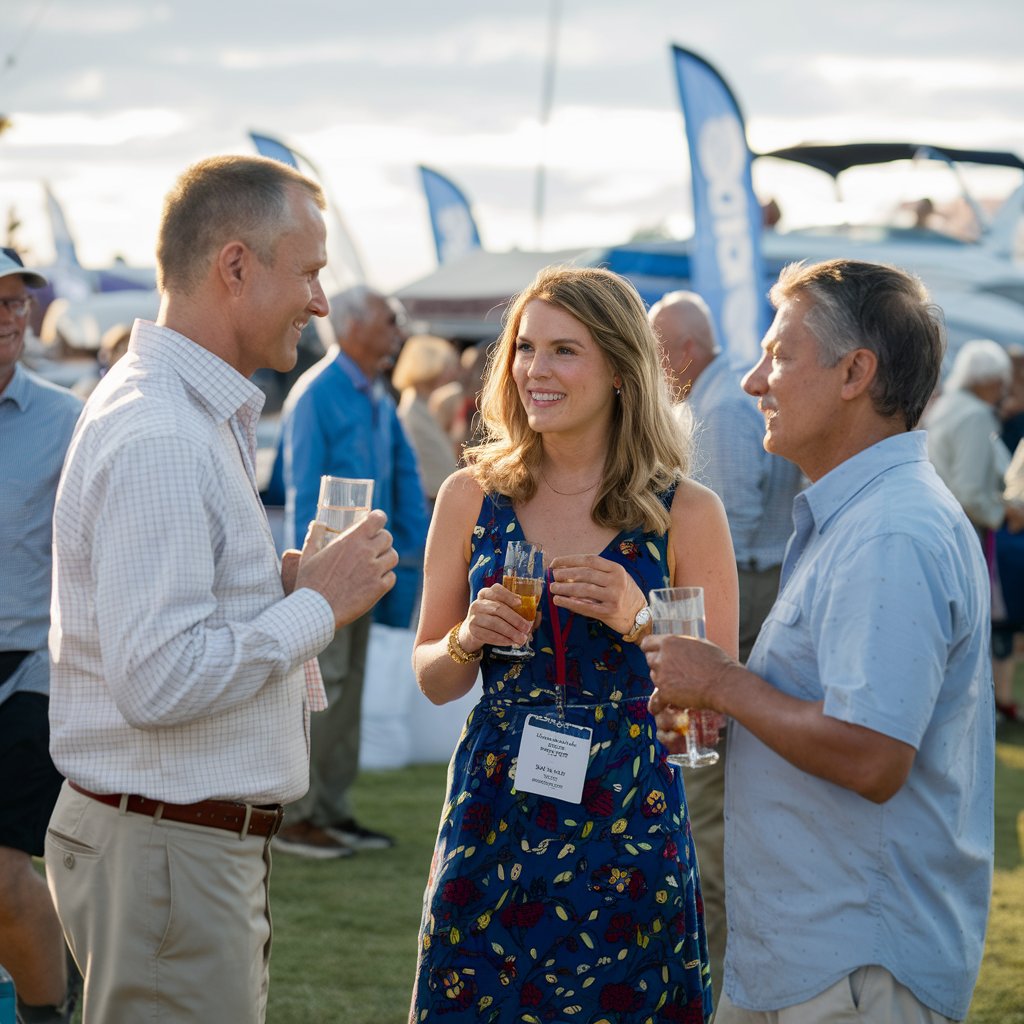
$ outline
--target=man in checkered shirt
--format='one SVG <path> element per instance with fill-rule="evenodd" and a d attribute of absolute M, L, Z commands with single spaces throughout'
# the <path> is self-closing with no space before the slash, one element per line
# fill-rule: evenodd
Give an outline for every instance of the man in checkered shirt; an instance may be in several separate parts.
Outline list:
<path fill-rule="evenodd" d="M 257 369 L 291 370 L 301 329 L 329 309 L 318 275 L 326 261 L 323 193 L 314 183 L 271 159 L 212 157 L 186 170 L 165 200 L 157 254 L 162 303 L 156 324 L 136 321 L 128 351 L 92 394 L 72 439 L 55 507 L 50 752 L 66 779 L 45 839 L 47 874 L 63 929 L 85 977 L 84 1022 L 264 1020 L 271 930 L 268 903 L 270 841 L 281 822 L 281 807 L 308 787 L 309 712 L 326 705 L 315 658 L 339 627 L 361 616 L 394 585 L 396 556 L 378 511 L 318 552 L 312 543 L 278 561 L 255 481 L 256 425 L 264 396 L 248 378 Z"/>

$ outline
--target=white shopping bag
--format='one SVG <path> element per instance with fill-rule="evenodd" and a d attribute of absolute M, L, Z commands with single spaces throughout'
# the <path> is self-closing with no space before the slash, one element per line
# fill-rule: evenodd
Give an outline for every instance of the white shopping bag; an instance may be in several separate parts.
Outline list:
<path fill-rule="evenodd" d="M 370 632 L 363 692 L 361 718 L 360 769 L 390 769 L 403 767 L 412 762 L 410 754 L 410 706 L 414 693 L 418 693 L 411 663 L 414 635 L 413 630 L 391 627 L 373 622 Z"/>

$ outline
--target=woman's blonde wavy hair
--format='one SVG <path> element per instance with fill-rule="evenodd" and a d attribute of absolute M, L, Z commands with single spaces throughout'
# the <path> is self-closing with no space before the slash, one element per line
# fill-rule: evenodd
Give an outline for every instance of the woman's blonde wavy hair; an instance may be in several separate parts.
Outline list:
<path fill-rule="evenodd" d="M 536 494 L 542 451 L 542 436 L 530 428 L 512 373 L 521 319 L 527 303 L 540 299 L 569 313 L 588 329 L 622 383 L 615 403 L 602 480 L 592 511 L 593 521 L 600 526 L 622 530 L 642 526 L 646 532 L 666 533 L 671 517 L 658 496 L 689 470 L 690 434 L 672 415 L 669 387 L 657 341 L 649 325 L 642 299 L 627 280 L 605 269 L 555 266 L 546 268 L 509 306 L 501 335 L 489 357 L 479 404 L 485 438 L 464 453 L 472 474 L 485 492 L 502 494 L 521 503 Z"/>

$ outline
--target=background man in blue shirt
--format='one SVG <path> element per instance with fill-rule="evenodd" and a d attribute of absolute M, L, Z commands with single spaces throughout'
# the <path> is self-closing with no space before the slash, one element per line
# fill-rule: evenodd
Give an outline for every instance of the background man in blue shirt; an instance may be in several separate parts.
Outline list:
<path fill-rule="evenodd" d="M 286 543 L 301 542 L 310 521 L 315 520 L 321 475 L 374 480 L 373 506 L 385 512 L 399 558 L 396 586 L 373 611 L 340 631 L 318 658 L 329 700 L 328 709 L 312 718 L 310 788 L 305 797 L 288 808 L 288 820 L 275 839 L 281 850 L 316 858 L 330 858 L 393 845 L 390 837 L 371 831 L 356 821 L 349 792 L 358 774 L 361 706 L 370 624 L 375 620 L 389 626 L 410 627 L 418 597 L 427 527 L 426 503 L 414 453 L 398 420 L 396 406 L 382 375 L 391 369 L 405 339 L 401 307 L 366 286 L 357 285 L 330 299 L 330 324 L 338 342 L 296 382 L 285 403 L 279 457 L 283 462 Z"/>
<path fill-rule="evenodd" d="M 699 294 L 688 291 L 667 292 L 650 310 L 649 317 L 678 390 L 677 416 L 692 418 L 694 443 L 692 477 L 715 491 L 725 506 L 736 559 L 740 601 L 739 660 L 745 664 L 763 623 L 776 598 L 783 555 L 792 527 L 792 502 L 803 483 L 798 466 L 763 449 L 764 423 L 755 399 L 743 391 L 739 374 L 719 347 L 708 306 Z M 714 996 L 720 995 L 727 928 L 724 873 L 724 788 L 726 748 L 724 732 L 718 748 L 722 756 L 715 765 L 685 771 L 685 784 L 690 820 L 698 850 Z"/>
<path fill-rule="evenodd" d="M 0 252 L 0 459 L 0 762 L 0 962 L 12 973 L 18 993 L 19 1014 L 31 1022 L 68 1020 L 56 1007 L 65 1003 L 67 980 L 64 938 L 45 882 L 32 866 L 31 855 L 42 856 L 47 823 L 63 781 L 48 753 L 49 663 L 47 641 L 50 618 L 51 564 L 51 524 L 56 490 L 65 454 L 82 405 L 77 397 L 31 373 L 19 364 L 32 303 L 28 288 L 42 288 L 47 282 L 41 274 L 24 268 L 14 252 Z"/>
<path fill-rule="evenodd" d="M 993 849 L 994 712 L 987 628 L 989 609 L 987 574 L 972 526 L 927 459 L 924 433 L 914 429 L 938 379 L 944 345 L 939 321 L 920 282 L 893 268 L 842 260 L 785 269 L 771 294 L 778 313 L 762 345 L 765 355 L 743 382 L 766 416 L 765 448 L 797 462 L 812 484 L 794 501 L 794 531 L 783 563 L 780 593 L 744 668 L 707 642 L 653 636 L 644 641 L 657 689 L 650 702 L 662 728 L 670 727 L 664 705 L 711 707 L 731 716 L 726 792 L 726 870 L 729 929 L 723 996 L 716 1024 L 865 1020 L 934 1021 L 965 1018 L 980 964 L 990 896 Z"/>

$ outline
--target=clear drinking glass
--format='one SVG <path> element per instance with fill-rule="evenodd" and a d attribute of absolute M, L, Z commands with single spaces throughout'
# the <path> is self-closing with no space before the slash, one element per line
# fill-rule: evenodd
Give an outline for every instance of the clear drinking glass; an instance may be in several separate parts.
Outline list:
<path fill-rule="evenodd" d="M 652 590 L 648 596 L 654 635 L 670 635 L 705 638 L 704 590 L 700 587 L 679 587 Z M 676 717 L 675 731 L 686 739 L 686 751 L 681 754 L 669 754 L 667 760 L 676 765 L 693 768 L 711 765 L 720 760 L 715 746 L 723 719 L 718 713 L 701 709 L 680 709 L 672 707 Z"/>
<path fill-rule="evenodd" d="M 371 509 L 374 483 L 373 479 L 356 479 L 342 478 L 325 475 L 321 480 L 316 522 L 321 524 L 323 537 L 320 547 L 365 517 Z"/>
<path fill-rule="evenodd" d="M 519 598 L 518 613 L 533 623 L 543 589 L 544 577 L 543 552 L 541 547 L 528 542 L 510 541 L 506 549 L 502 585 Z M 491 654 L 500 660 L 515 661 L 529 660 L 535 654 L 529 638 L 522 646 L 511 646 L 503 648 L 491 647 Z"/>

